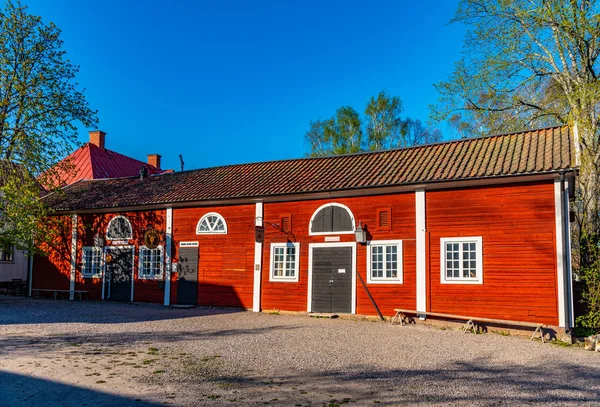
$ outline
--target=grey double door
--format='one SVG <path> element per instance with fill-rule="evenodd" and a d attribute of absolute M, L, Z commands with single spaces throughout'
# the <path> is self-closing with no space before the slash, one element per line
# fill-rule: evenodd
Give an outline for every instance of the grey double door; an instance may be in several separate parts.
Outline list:
<path fill-rule="evenodd" d="M 114 301 L 120 301 L 127 302 L 132 301 L 133 267 L 134 257 L 133 249 L 129 247 L 107 247 L 105 260 L 106 262 L 105 290 L 106 294 L 106 299 Z"/>
<path fill-rule="evenodd" d="M 177 303 L 183 305 L 196 305 L 198 300 L 198 275 L 199 253 L 199 247 L 184 247 L 179 249 L 178 270 Z"/>
<path fill-rule="evenodd" d="M 352 313 L 352 261 L 353 251 L 352 247 L 317 247 L 312 249 L 312 283 L 311 308 L 312 312 L 335 313 Z"/>

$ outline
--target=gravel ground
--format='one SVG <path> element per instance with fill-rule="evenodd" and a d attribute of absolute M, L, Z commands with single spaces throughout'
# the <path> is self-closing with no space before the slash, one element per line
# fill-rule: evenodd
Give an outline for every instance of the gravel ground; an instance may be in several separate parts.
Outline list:
<path fill-rule="evenodd" d="M 477 335 L 419 325 L 407 327 L 392 326 L 388 323 L 237 312 L 220 309 L 172 309 L 151 305 L 36 300 L 0 297 L 0 406 L 136 406 L 151 407 L 164 405 L 181 406 L 311 406 L 516 405 L 600 405 L 600 353 L 587 352 L 577 347 L 565 347 L 495 334 Z"/>

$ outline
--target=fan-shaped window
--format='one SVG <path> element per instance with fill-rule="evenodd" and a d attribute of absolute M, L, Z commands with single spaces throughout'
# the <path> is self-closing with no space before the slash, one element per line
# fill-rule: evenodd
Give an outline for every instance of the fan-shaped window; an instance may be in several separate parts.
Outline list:
<path fill-rule="evenodd" d="M 132 227 L 129 221 L 126 217 L 122 216 L 115 216 L 109 223 L 107 230 L 106 236 L 108 240 L 127 240 L 132 239 Z"/>
<path fill-rule="evenodd" d="M 336 203 L 331 203 L 322 206 L 316 210 L 311 219 L 310 228 L 310 235 L 327 234 L 346 234 L 353 233 L 355 229 L 355 223 L 354 218 L 349 208 L 344 205 Z"/>
<path fill-rule="evenodd" d="M 196 231 L 197 234 L 227 234 L 227 226 L 225 221 L 223 217 L 217 213 L 208 213 L 202 217 L 198 223 Z"/>

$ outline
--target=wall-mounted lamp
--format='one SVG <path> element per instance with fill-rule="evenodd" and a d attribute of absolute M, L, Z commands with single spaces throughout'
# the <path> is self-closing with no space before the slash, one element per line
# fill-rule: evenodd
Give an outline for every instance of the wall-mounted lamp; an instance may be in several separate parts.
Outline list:
<path fill-rule="evenodd" d="M 105 243 L 104 238 L 99 236 L 95 236 L 94 238 L 94 242 L 95 246 L 102 247 L 104 247 Z"/>
<path fill-rule="evenodd" d="M 355 236 L 357 244 L 358 243 L 363 244 L 367 243 L 367 234 L 366 225 L 363 229 L 363 224 L 359 220 L 359 224 L 355 231 Z"/>

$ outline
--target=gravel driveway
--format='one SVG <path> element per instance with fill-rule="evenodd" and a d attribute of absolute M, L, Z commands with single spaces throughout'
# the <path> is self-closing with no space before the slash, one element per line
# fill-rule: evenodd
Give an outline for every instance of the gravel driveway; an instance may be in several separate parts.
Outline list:
<path fill-rule="evenodd" d="M 132 305 L 111 303 L 40 300 L 0 297 L 0 406 L 178 406 L 306 406 L 521 405 L 600 405 L 600 353 L 587 352 L 578 347 L 564 347 L 494 334 L 476 335 L 418 325 L 407 327 L 392 326 L 388 323 L 237 312 L 220 309 L 172 309 L 154 305 Z"/>

